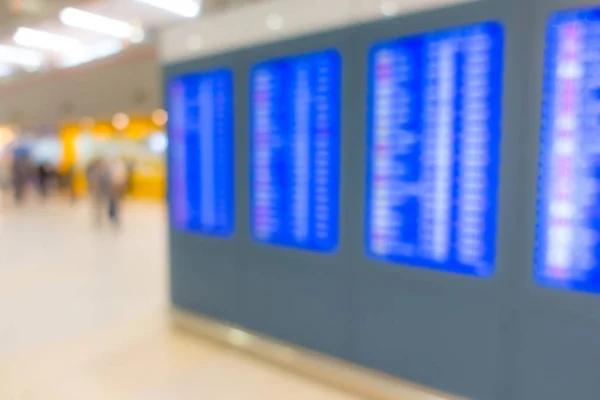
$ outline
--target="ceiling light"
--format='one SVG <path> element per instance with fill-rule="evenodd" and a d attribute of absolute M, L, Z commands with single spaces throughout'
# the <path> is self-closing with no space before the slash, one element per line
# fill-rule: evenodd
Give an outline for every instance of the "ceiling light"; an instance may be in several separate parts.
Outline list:
<path fill-rule="evenodd" d="M 124 130 L 129 124 L 130 120 L 128 116 L 126 114 L 122 113 L 117 113 L 119 114 L 115 114 L 112 120 L 112 123 L 115 128 L 119 130 Z"/>
<path fill-rule="evenodd" d="M 43 55 L 39 52 L 12 46 L 0 45 L 0 61 L 5 63 L 14 64 L 30 69 L 34 69 L 40 68 L 44 60 Z"/>
<path fill-rule="evenodd" d="M 13 66 L 9 64 L 4 63 L 0 63 L 0 78 L 11 76 L 15 71 Z"/>
<path fill-rule="evenodd" d="M 64 36 L 46 32 L 34 30 L 33 29 L 20 27 L 14 35 L 13 38 L 16 43 L 23 46 L 63 52 L 67 52 L 75 50 L 80 47 L 80 43 L 78 39 L 72 37 Z"/>
<path fill-rule="evenodd" d="M 139 43 L 143 42 L 146 37 L 146 33 L 143 29 L 138 27 L 139 28 L 135 28 L 133 33 L 129 40 L 133 43 Z"/>
<path fill-rule="evenodd" d="M 74 8 L 69 7 L 64 9 L 60 12 L 60 19 L 63 24 L 77 28 L 91 31 L 124 39 L 128 39 L 134 36 L 136 30 L 133 25 L 126 22 L 91 13 Z"/>
<path fill-rule="evenodd" d="M 168 114 L 165 110 L 161 109 L 156 109 L 152 114 L 152 120 L 155 125 L 160 126 L 161 126 L 165 125 L 168 121 Z"/>
<path fill-rule="evenodd" d="M 282 16 L 278 14 L 272 13 L 273 14 L 269 14 L 266 20 L 266 24 L 269 30 L 278 30 L 282 28 L 284 23 L 283 17 Z"/>
<path fill-rule="evenodd" d="M 183 17 L 191 18 L 196 17 L 201 14 L 201 2 L 194 0 L 136 0 L 137 2 L 147 4 L 179 15 Z"/>
<path fill-rule="evenodd" d="M 64 68 L 74 67 L 117 54 L 123 49 L 123 42 L 117 39 L 105 39 L 105 40 L 91 44 L 80 49 L 79 50 L 67 53 L 59 60 L 58 64 Z"/>
<path fill-rule="evenodd" d="M 389 17 L 398 14 L 399 10 L 399 6 L 396 1 L 390 0 L 381 3 L 380 8 L 382 14 Z"/>
<path fill-rule="evenodd" d="M 156 132 L 148 137 L 147 142 L 149 149 L 154 153 L 160 154 L 165 152 L 168 147 L 168 139 L 166 135 L 162 132 Z"/>

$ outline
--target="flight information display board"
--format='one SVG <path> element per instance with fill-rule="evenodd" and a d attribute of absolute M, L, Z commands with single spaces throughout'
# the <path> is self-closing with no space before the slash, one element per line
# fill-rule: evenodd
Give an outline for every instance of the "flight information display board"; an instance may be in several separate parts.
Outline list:
<path fill-rule="evenodd" d="M 254 239 L 260 242 L 321 252 L 332 252 L 338 245 L 338 220 L 340 145 L 341 57 L 336 50 L 327 50 L 315 53 L 272 60 L 254 66 L 251 72 L 251 228 Z"/>
<path fill-rule="evenodd" d="M 171 80 L 168 87 L 169 121 L 169 165 L 171 221 L 175 228 L 215 236 L 230 236 L 234 229 L 234 171 L 233 98 L 233 81 L 231 71 L 225 68 L 213 71 L 187 75 Z"/>
<path fill-rule="evenodd" d="M 491 22 L 394 40 L 378 44 L 371 49 L 369 61 L 369 78 L 367 150 L 367 187 L 365 233 L 366 251 L 369 256 L 379 260 L 483 277 L 490 276 L 494 271 L 501 115 L 503 52 L 503 27 L 497 23 Z"/>
<path fill-rule="evenodd" d="M 542 123 L 541 134 L 535 267 L 535 279 L 543 285 L 600 293 L 600 8 L 559 12 L 551 16 L 547 24 Z"/>

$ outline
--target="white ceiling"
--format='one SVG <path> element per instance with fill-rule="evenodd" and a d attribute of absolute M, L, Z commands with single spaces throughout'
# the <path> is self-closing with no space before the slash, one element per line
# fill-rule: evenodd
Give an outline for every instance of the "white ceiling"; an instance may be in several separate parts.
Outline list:
<path fill-rule="evenodd" d="M 185 19 L 176 15 L 133 0 L 108 0 L 78 7 L 80 9 L 108 17 L 128 22 L 151 30 L 163 26 L 173 24 Z M 36 28 L 42 30 L 63 35 L 76 37 L 85 42 L 91 42 L 104 39 L 107 36 L 83 30 L 66 26 L 57 19 L 50 19 L 38 25 Z"/>
<path fill-rule="evenodd" d="M 106 0 L 94 2 L 78 4 L 77 8 L 104 16 L 125 21 L 142 26 L 147 29 L 155 29 L 159 27 L 176 23 L 185 19 L 174 14 L 169 13 L 143 3 L 139 3 L 134 0 Z M 106 36 L 83 30 L 66 26 L 61 23 L 56 14 L 34 24 L 28 25 L 28 27 L 41 30 L 52 33 L 75 37 L 86 43 L 92 43 L 99 40 L 106 39 Z M 10 35 L 1 42 L 7 44 L 13 44 Z"/>
<path fill-rule="evenodd" d="M 58 15 L 61 9 L 68 6 L 73 6 L 79 9 L 116 19 L 125 21 L 141 27 L 147 32 L 147 40 L 154 41 L 153 33 L 158 29 L 180 23 L 188 19 L 151 6 L 131 0 L 0 0 L 0 44 L 15 46 L 12 36 L 18 27 L 23 26 L 60 35 L 74 37 L 91 49 L 95 46 L 105 46 L 110 40 L 116 46 L 120 46 L 122 42 L 108 36 L 63 25 L 60 21 Z M 259 2 L 263 0 L 197 0 L 202 1 L 203 9 L 202 15 L 214 13 L 222 9 L 243 3 L 252 2 Z M 56 67 L 63 56 L 51 51 L 43 51 L 50 65 Z M 15 73 L 12 77 L 21 75 L 26 72 L 16 68 Z M 0 64 L 0 78 L 2 74 L 4 65 Z M 125 44 L 125 49 L 130 44 Z"/>

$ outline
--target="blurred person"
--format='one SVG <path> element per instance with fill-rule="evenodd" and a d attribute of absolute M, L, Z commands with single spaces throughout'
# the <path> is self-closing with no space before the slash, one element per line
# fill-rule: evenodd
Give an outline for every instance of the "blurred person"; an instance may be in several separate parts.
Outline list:
<path fill-rule="evenodd" d="M 120 225 L 121 220 L 120 216 L 121 208 L 121 201 L 127 190 L 129 179 L 129 171 L 127 165 L 124 160 L 118 157 L 113 157 L 107 165 L 108 171 L 107 177 L 109 180 L 106 193 L 108 201 L 108 208 L 109 218 L 114 225 L 116 226 Z"/>
<path fill-rule="evenodd" d="M 27 186 L 31 180 L 33 170 L 33 166 L 27 154 L 18 154 L 13 157 L 12 176 L 14 195 L 15 203 L 18 205 L 22 204 L 24 199 Z"/>
<path fill-rule="evenodd" d="M 102 221 L 102 217 L 105 207 L 106 200 L 104 194 L 103 185 L 106 185 L 106 173 L 107 166 L 105 160 L 100 158 L 96 158 L 89 163 L 86 169 L 86 179 L 89 193 L 91 198 L 93 214 L 96 225 L 101 225 Z"/>
<path fill-rule="evenodd" d="M 130 194 L 133 190 L 134 183 L 133 178 L 135 170 L 135 165 L 136 167 L 135 161 L 131 160 L 130 160 L 126 162 L 127 174 L 127 180 L 125 192 Z"/>
<path fill-rule="evenodd" d="M 77 194 L 75 186 L 75 176 L 76 172 L 75 170 L 75 166 L 71 165 L 68 169 L 64 176 L 64 186 L 66 189 L 70 197 L 72 203 L 75 203 L 77 200 Z"/>
<path fill-rule="evenodd" d="M 88 185 L 90 193 L 92 197 L 95 220 L 98 225 L 101 225 L 105 215 L 115 227 L 119 226 L 121 221 L 121 201 L 126 191 L 128 175 L 127 167 L 123 160 L 117 157 L 114 157 L 108 160 L 104 159 L 94 160 L 88 167 L 87 173 Z"/>
<path fill-rule="evenodd" d="M 53 178 L 53 172 L 51 166 L 45 162 L 41 162 L 37 167 L 37 175 L 38 187 L 40 194 L 42 198 L 46 198 L 48 195 L 52 178 Z"/>
<path fill-rule="evenodd" d="M 8 155 L 3 155 L 5 156 L 0 156 L 0 198 L 2 201 L 4 203 L 9 194 L 11 186 L 11 166 L 10 168 L 11 163 L 10 159 Z"/>

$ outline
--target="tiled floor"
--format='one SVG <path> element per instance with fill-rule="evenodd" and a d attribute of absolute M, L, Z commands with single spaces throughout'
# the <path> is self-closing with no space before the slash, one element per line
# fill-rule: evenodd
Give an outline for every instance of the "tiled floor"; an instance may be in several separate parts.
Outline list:
<path fill-rule="evenodd" d="M 163 208 L 157 205 L 131 204 L 126 206 L 124 226 L 118 232 L 107 226 L 96 230 L 92 225 L 91 211 L 83 204 L 72 206 L 66 202 L 55 201 L 45 204 L 31 203 L 19 210 L 0 205 L 0 400 L 118 400 L 123 399 L 146 400 L 272 400 L 350 400 L 355 398 L 235 352 L 170 329 L 167 322 L 166 234 Z"/>

